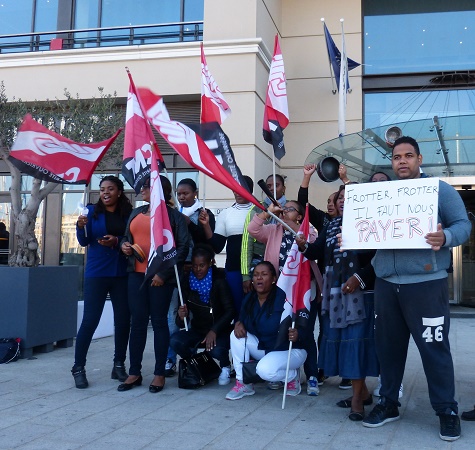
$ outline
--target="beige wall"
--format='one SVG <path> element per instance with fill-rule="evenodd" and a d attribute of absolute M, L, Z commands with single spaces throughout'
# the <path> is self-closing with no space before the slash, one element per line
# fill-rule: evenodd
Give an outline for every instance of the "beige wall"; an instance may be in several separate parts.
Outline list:
<path fill-rule="evenodd" d="M 272 56 L 275 34 L 279 33 L 286 71 L 290 124 L 284 133 L 287 153 L 278 166 L 277 172 L 288 175 L 288 193 L 290 197 L 296 197 L 301 175 L 301 167 L 312 148 L 337 136 L 338 96 L 333 95 L 322 25 L 319 18 L 324 17 L 337 45 L 341 46 L 340 13 L 345 12 L 345 30 L 348 56 L 361 61 L 361 19 L 360 2 L 345 0 L 330 2 L 324 0 L 206 0 L 204 15 L 204 43 L 209 67 L 232 109 L 233 114 L 222 126 L 229 136 L 242 171 L 257 180 L 272 172 L 272 147 L 262 139 L 262 121 L 270 60 Z M 119 97 L 126 97 L 129 83 L 124 67 L 129 66 L 137 85 L 149 87 L 160 95 L 173 96 L 174 101 L 181 96 L 198 96 L 200 92 L 200 75 L 199 42 L 108 48 L 67 50 L 26 54 L 0 54 L 1 80 L 5 81 L 8 96 L 29 100 L 62 97 L 64 87 L 86 99 L 97 94 L 97 87 L 102 86 L 107 94 L 116 91 Z M 348 96 L 347 133 L 361 130 L 362 113 L 361 70 L 357 69 L 351 72 L 350 83 L 354 91 Z M 229 191 L 209 180 L 206 189 L 209 204 L 228 205 L 233 197 Z M 315 182 L 315 190 L 325 194 L 335 190 L 333 186 Z M 258 187 L 255 192 L 260 197 L 261 193 Z"/>

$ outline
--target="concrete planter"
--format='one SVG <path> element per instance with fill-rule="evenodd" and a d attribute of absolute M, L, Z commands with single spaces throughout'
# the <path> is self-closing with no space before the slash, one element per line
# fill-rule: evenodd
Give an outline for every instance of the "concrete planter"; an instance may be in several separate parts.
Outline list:
<path fill-rule="evenodd" d="M 34 351 L 43 352 L 53 351 L 54 343 L 59 347 L 71 347 L 76 334 L 78 291 L 78 266 L 39 266 L 34 268 L 6 267 L 0 267 L 0 284 L 1 288 L 0 305 L 0 329 L 1 337 L 20 337 L 22 341 L 21 345 L 22 357 L 30 357 Z"/>

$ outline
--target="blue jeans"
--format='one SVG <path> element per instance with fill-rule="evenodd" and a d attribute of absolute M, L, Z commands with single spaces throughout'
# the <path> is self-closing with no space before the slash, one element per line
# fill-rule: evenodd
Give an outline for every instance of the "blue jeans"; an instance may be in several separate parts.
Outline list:
<path fill-rule="evenodd" d="M 129 345 L 130 361 L 130 367 L 129 374 L 136 376 L 141 374 L 143 354 L 146 344 L 148 323 L 150 318 L 154 334 L 154 344 L 155 362 L 154 375 L 159 376 L 164 376 L 165 370 L 165 366 L 170 337 L 167 318 L 168 313 L 171 300 L 173 294 L 174 286 L 166 283 L 161 286 L 150 286 L 150 281 L 143 286 L 144 274 L 134 272 L 129 274 L 128 290 L 130 311 L 132 320 Z"/>
<path fill-rule="evenodd" d="M 75 366 L 85 366 L 87 353 L 94 333 L 99 323 L 104 307 L 107 295 L 110 294 L 114 315 L 114 329 L 115 347 L 114 362 L 123 362 L 125 361 L 130 329 L 130 315 L 127 297 L 127 276 L 123 277 L 108 277 L 86 278 L 84 288 L 84 313 L 81 325 L 76 338 L 75 357 Z"/>
<path fill-rule="evenodd" d="M 173 334 L 170 339 L 170 345 L 181 358 L 188 358 L 197 352 L 195 348 L 204 339 L 206 335 L 197 332 L 191 329 L 187 330 L 181 330 Z M 229 351 L 230 349 L 229 334 L 226 332 L 224 336 L 217 336 L 216 341 L 216 346 L 209 352 L 211 356 L 219 361 L 221 368 L 230 366 Z"/>

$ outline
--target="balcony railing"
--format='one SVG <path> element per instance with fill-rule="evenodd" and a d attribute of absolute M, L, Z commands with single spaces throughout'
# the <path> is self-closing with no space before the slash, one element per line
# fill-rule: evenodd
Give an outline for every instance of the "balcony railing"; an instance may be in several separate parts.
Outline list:
<path fill-rule="evenodd" d="M 0 53 L 31 52 L 64 49 L 87 48 L 113 46 L 123 46 L 179 42 L 202 40 L 203 32 L 203 21 L 195 21 L 193 22 L 179 22 L 143 25 L 66 30 L 17 34 L 0 35 Z"/>

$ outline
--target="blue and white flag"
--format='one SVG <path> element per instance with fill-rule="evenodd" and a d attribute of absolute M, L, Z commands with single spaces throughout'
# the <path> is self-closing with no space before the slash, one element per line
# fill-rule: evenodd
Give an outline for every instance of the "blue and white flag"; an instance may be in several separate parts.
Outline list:
<path fill-rule="evenodd" d="M 327 28 L 326 24 L 324 22 L 324 30 L 327 49 L 328 54 L 338 88 L 338 91 L 340 88 L 340 75 L 342 56 Z M 346 58 L 346 52 L 344 58 L 347 62 L 346 87 L 347 91 L 350 87 L 349 84 L 348 75 L 348 71 L 349 71 L 361 65 L 357 62 L 349 58 Z M 344 39 L 344 35 L 342 38 Z"/>

